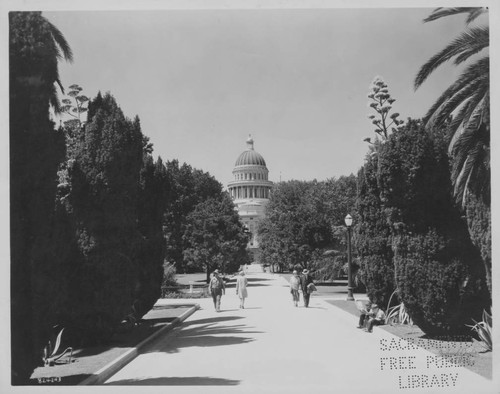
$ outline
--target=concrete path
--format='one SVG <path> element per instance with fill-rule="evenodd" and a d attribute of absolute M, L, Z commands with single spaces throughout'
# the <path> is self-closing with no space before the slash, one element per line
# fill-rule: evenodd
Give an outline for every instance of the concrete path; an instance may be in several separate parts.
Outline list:
<path fill-rule="evenodd" d="M 375 328 L 373 333 L 369 334 L 355 328 L 357 321 L 353 316 L 317 297 L 312 297 L 309 308 L 293 306 L 287 282 L 281 276 L 265 273 L 249 274 L 249 296 L 244 311 L 238 308 L 239 303 L 234 288 L 228 289 L 222 301 L 222 312 L 215 313 L 211 299 L 199 299 L 201 308 L 186 320 L 184 324 L 150 346 L 138 357 L 109 379 L 105 384 L 116 385 L 153 385 L 168 386 L 169 393 L 184 393 L 188 392 L 211 393 L 231 392 L 236 393 L 346 393 L 350 392 L 381 393 L 408 391 L 445 393 L 494 393 L 494 383 L 464 368 L 445 362 L 426 350 L 418 348 L 403 349 L 405 343 L 384 330 Z"/>

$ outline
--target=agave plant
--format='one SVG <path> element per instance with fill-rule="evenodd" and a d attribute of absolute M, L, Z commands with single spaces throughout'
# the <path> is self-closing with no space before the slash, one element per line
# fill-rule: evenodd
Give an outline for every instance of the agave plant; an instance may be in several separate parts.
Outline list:
<path fill-rule="evenodd" d="M 43 356 L 44 366 L 52 366 L 56 364 L 56 362 L 69 352 L 70 352 L 68 363 L 71 363 L 71 361 L 73 350 L 70 346 L 61 353 L 62 354 L 57 354 L 60 346 L 63 332 L 65 328 L 62 328 L 56 338 L 54 346 L 50 340 L 47 345 L 44 349 Z"/>
<path fill-rule="evenodd" d="M 485 311 L 483 311 L 483 319 L 481 322 L 477 322 L 473 319 L 475 325 L 466 325 L 477 333 L 480 339 L 483 343 L 487 351 L 492 351 L 492 316 Z"/>
<path fill-rule="evenodd" d="M 394 306 L 388 309 L 386 316 L 386 324 L 390 323 L 405 324 L 413 325 L 413 322 L 406 309 L 404 303 L 399 304 Z"/>
<path fill-rule="evenodd" d="M 390 307 L 393 296 L 395 295 L 397 290 L 395 290 L 391 295 L 389 300 L 387 309 L 386 313 L 385 324 L 394 324 L 392 323 L 401 324 L 406 324 L 413 325 L 413 321 L 407 311 L 405 306 L 403 302 L 397 305 Z"/>

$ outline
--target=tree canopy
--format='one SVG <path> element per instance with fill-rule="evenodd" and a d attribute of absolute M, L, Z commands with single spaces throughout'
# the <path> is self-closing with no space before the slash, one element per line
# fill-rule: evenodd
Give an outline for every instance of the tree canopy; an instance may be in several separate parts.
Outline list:
<path fill-rule="evenodd" d="M 183 234 L 185 229 L 187 216 L 192 212 L 199 203 L 211 198 L 218 199 L 222 198 L 222 185 L 210 174 L 194 168 L 185 163 L 180 166 L 178 160 L 166 161 L 167 177 L 167 203 L 164 215 L 164 232 L 166 240 L 166 257 L 167 261 L 174 263 L 178 272 L 184 272 L 189 271 L 190 267 L 185 265 L 183 253 L 185 246 L 183 238 Z"/>
<path fill-rule="evenodd" d="M 185 244 L 183 254 L 186 265 L 194 270 L 206 270 L 208 284 L 210 272 L 217 268 L 224 272 L 236 272 L 240 266 L 249 262 L 246 253 L 246 249 L 249 238 L 248 230 L 243 225 L 231 199 L 226 192 L 219 199 L 211 198 L 198 204 L 191 213 L 187 215 L 186 227 L 183 237 Z"/>
<path fill-rule="evenodd" d="M 334 233 L 334 226 L 343 226 L 343 221 L 346 214 L 353 211 L 356 192 L 355 177 L 352 175 L 348 177 L 333 178 L 324 182 L 312 181 L 296 181 L 282 182 L 274 186 L 270 200 L 266 208 L 266 215 L 259 225 L 258 231 L 259 243 L 263 261 L 278 269 L 290 269 L 296 266 L 312 268 L 318 271 L 323 270 L 326 264 L 333 265 L 331 257 L 325 260 L 322 256 L 325 251 L 343 247 L 342 234 Z"/>

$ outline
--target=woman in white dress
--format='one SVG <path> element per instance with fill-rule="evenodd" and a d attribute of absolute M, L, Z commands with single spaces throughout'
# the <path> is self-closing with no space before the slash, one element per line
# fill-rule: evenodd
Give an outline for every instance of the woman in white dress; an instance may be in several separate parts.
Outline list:
<path fill-rule="evenodd" d="M 293 302 L 296 308 L 297 306 L 298 308 L 299 299 L 300 277 L 298 276 L 298 272 L 294 269 L 293 274 L 293 275 L 290 279 L 290 291 L 292 295 Z"/>
<path fill-rule="evenodd" d="M 244 309 L 244 305 L 245 299 L 248 295 L 247 289 L 247 285 L 248 281 L 245 275 L 244 271 L 240 271 L 240 273 L 236 280 L 236 293 L 239 297 L 240 299 L 240 309 Z"/>

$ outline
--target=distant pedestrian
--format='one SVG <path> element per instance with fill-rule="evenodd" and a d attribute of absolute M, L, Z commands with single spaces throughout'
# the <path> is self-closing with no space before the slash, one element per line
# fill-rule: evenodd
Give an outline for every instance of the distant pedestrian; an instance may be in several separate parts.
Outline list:
<path fill-rule="evenodd" d="M 300 278 L 297 271 L 295 270 L 294 269 L 293 274 L 293 275 L 290 279 L 290 290 L 295 307 L 297 307 L 299 302 L 300 297 L 299 294 L 300 282 Z"/>
<path fill-rule="evenodd" d="M 239 275 L 236 279 L 236 293 L 239 297 L 240 301 L 240 309 L 244 309 L 244 304 L 245 300 L 248 296 L 247 287 L 248 281 L 245 275 L 244 271 L 240 271 Z"/>
<path fill-rule="evenodd" d="M 216 269 L 213 273 L 211 280 L 210 280 L 208 289 L 213 299 L 214 305 L 217 312 L 220 312 L 220 308 L 221 300 L 222 295 L 225 294 L 225 284 L 223 280 L 220 276 L 219 271 Z"/>
<path fill-rule="evenodd" d="M 304 269 L 301 276 L 300 281 L 303 294 L 304 306 L 306 309 L 309 305 L 310 295 L 312 292 L 311 286 L 312 288 L 314 285 L 313 280 L 309 273 L 309 270 L 305 269 Z M 312 286 L 309 285 L 312 284 Z"/>

